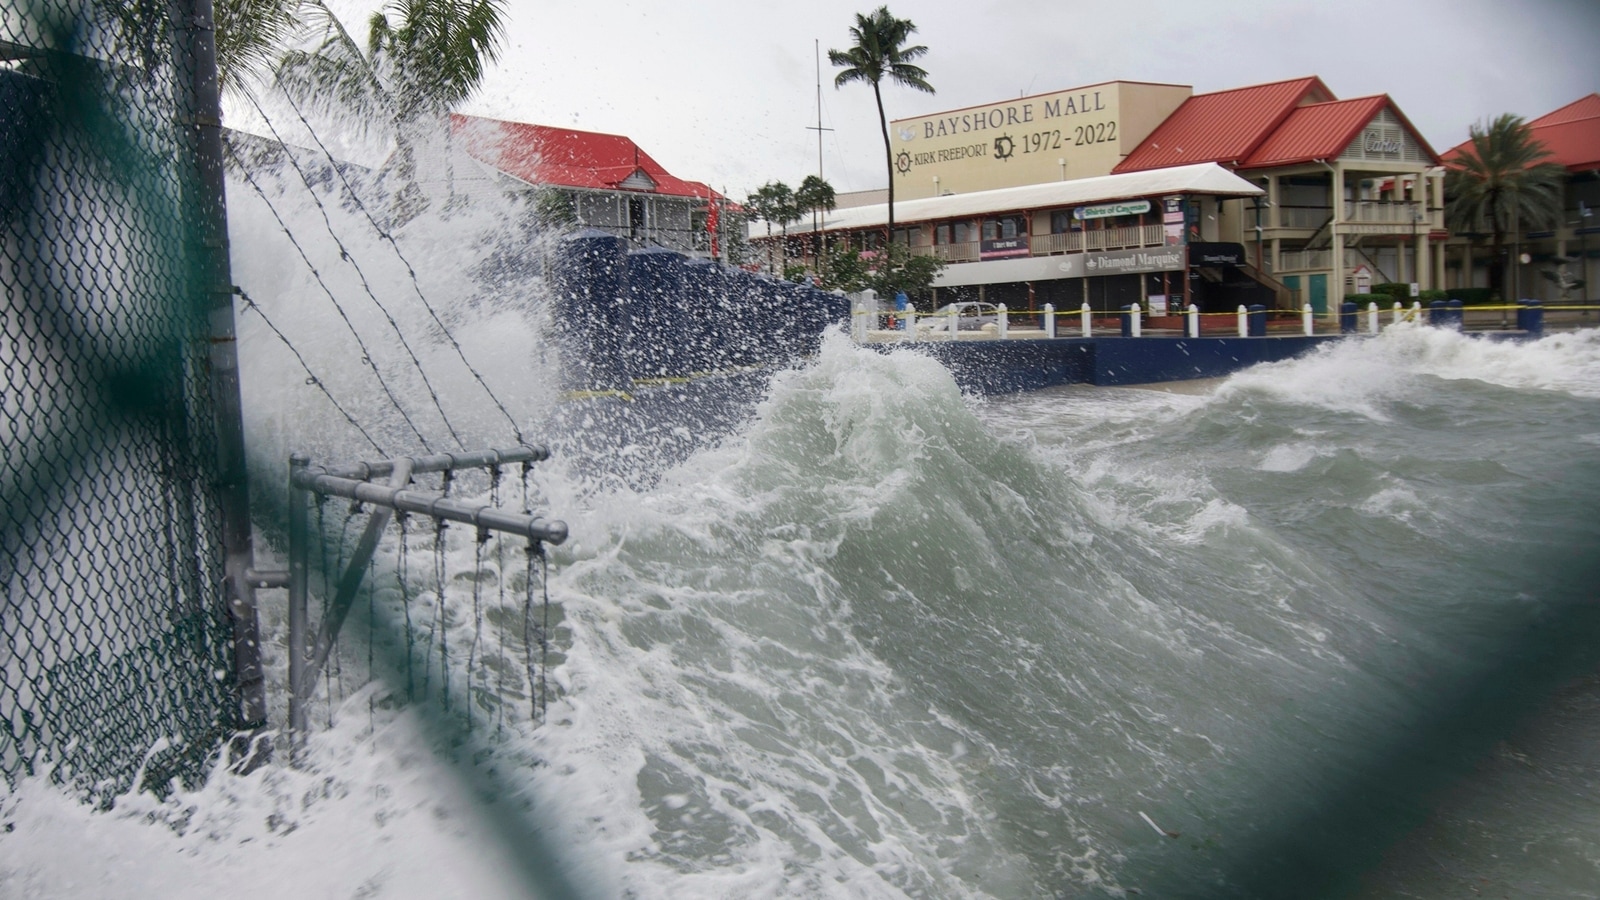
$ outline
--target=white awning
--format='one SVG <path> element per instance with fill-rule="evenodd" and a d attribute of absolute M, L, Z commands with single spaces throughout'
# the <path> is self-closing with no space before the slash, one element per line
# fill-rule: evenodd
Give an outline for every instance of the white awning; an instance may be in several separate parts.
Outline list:
<path fill-rule="evenodd" d="M 1169 194 L 1179 194 L 1235 197 L 1263 195 L 1266 191 L 1217 164 L 1209 162 L 1182 166 L 895 202 L 896 225 L 982 216 L 1017 211 L 1072 206 Z M 821 231 L 857 230 L 887 224 L 887 203 L 835 210 L 824 215 Z M 811 216 L 789 226 L 789 234 L 811 232 Z M 752 225 L 751 237 L 764 237 L 764 222 L 759 232 Z"/>

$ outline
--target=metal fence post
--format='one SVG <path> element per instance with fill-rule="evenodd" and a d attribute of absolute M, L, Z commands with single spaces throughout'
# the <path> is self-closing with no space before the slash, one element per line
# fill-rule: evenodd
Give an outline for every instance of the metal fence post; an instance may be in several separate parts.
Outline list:
<path fill-rule="evenodd" d="M 254 563 L 228 239 L 219 82 L 216 65 L 215 24 L 212 0 L 178 0 L 174 35 L 180 68 L 187 67 L 187 78 L 180 76 L 177 107 L 180 130 L 187 138 L 193 164 L 184 206 L 194 215 L 187 231 L 195 274 L 209 321 L 209 352 L 211 392 L 218 461 L 217 486 L 226 577 L 223 589 L 233 628 L 236 689 L 239 693 L 238 726 L 243 731 L 266 725 L 265 683 L 260 660 L 259 629 L 254 589 L 247 575 Z"/>
<path fill-rule="evenodd" d="M 308 662 L 309 510 L 310 492 L 297 486 L 297 476 L 307 468 L 310 457 L 298 452 L 290 458 L 289 498 L 288 669 L 288 724 L 291 760 L 295 755 L 307 729 L 305 672 Z"/>

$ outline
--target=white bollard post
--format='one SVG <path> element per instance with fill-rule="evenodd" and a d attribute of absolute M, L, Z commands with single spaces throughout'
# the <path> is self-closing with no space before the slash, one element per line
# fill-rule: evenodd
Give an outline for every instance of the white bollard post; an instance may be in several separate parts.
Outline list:
<path fill-rule="evenodd" d="M 858 298 L 855 302 L 852 317 L 852 338 L 857 343 L 867 343 L 867 309 L 864 299 Z"/>
<path fill-rule="evenodd" d="M 1249 333 L 1248 312 L 1247 307 L 1242 304 L 1237 307 L 1237 330 L 1238 336 L 1242 338 L 1247 337 Z"/>
<path fill-rule="evenodd" d="M 1312 306 L 1307 302 L 1302 308 L 1302 321 L 1303 331 L 1305 335 L 1310 336 L 1314 335 L 1314 319 Z"/>
<path fill-rule="evenodd" d="M 1189 336 L 1197 339 L 1200 335 L 1200 322 L 1198 306 L 1192 303 L 1188 307 L 1188 314 Z"/>
<path fill-rule="evenodd" d="M 947 316 L 948 341 L 956 341 L 959 337 L 959 318 L 955 304 L 951 304 Z"/>
<path fill-rule="evenodd" d="M 909 305 L 907 309 L 898 313 L 901 319 L 901 341 L 916 341 L 915 327 L 916 313 Z"/>
<path fill-rule="evenodd" d="M 1047 339 L 1054 339 L 1056 336 L 1056 328 L 1055 311 L 1052 304 L 1044 304 L 1043 311 L 1044 330 Z"/>
<path fill-rule="evenodd" d="M 1081 307 L 1080 312 L 1082 337 L 1087 338 L 1092 337 L 1092 329 L 1091 308 L 1088 302 L 1084 302 Z"/>
<path fill-rule="evenodd" d="M 1130 328 L 1131 336 L 1136 338 L 1142 336 L 1142 330 L 1141 309 L 1139 303 L 1135 303 L 1130 306 L 1129 313 L 1131 317 Z"/>
<path fill-rule="evenodd" d="M 1002 303 L 997 305 L 997 338 L 1004 341 L 1008 336 L 1008 310 L 1007 305 Z"/>
<path fill-rule="evenodd" d="M 1411 317 L 1413 322 L 1418 324 L 1422 323 L 1422 309 L 1420 301 L 1414 301 L 1411 310 Z"/>
<path fill-rule="evenodd" d="M 1395 301 L 1393 306 L 1392 323 L 1397 324 L 1401 322 L 1402 318 L 1402 305 L 1400 301 Z"/>
<path fill-rule="evenodd" d="M 1378 305 L 1374 302 L 1369 302 L 1368 313 L 1368 329 L 1370 334 L 1377 334 L 1380 330 L 1380 321 Z"/>

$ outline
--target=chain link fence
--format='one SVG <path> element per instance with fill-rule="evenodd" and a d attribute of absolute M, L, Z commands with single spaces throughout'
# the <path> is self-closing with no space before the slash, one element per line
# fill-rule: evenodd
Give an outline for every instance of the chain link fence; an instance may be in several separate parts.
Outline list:
<path fill-rule="evenodd" d="M 196 118 L 185 111 L 196 79 L 174 60 L 188 60 L 194 11 L 163 4 L 62 1 L 56 5 L 21 3 L 0 11 L 0 280 L 6 296 L 0 316 L 0 445 L 0 579 L 5 594 L 0 626 L 0 773 L 9 780 L 43 771 L 102 800 L 133 787 L 195 782 L 224 739 L 240 727 L 233 620 L 229 604 L 217 427 L 206 263 L 199 224 Z"/>

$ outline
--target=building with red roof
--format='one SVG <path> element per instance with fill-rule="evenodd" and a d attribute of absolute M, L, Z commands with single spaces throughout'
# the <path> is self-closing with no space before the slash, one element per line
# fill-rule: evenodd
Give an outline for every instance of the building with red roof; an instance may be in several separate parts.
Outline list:
<path fill-rule="evenodd" d="M 1192 302 L 1207 311 L 1232 310 L 1240 297 L 1267 297 L 1284 307 L 1309 303 L 1317 313 L 1335 314 L 1344 296 L 1384 282 L 1411 282 L 1420 290 L 1443 285 L 1443 173 L 1440 158 L 1387 94 L 1340 100 L 1318 76 L 1309 76 L 1194 95 L 1187 86 L 1115 81 L 894 121 L 896 198 L 906 202 L 979 194 L 1009 203 L 1015 188 L 1208 166 L 1219 167 L 1259 189 L 1253 191 L 1194 191 L 1144 198 L 1136 213 L 1125 203 L 1109 215 L 1099 206 L 986 210 L 981 217 L 920 222 L 897 214 L 894 241 L 953 262 L 985 264 L 993 242 L 1016 241 L 1032 258 L 1103 239 L 1102 233 L 1150 233 L 1187 249 L 1177 277 L 1151 274 L 1143 284 L 1084 285 L 1085 300 Z M 1028 297 L 1030 305 L 1057 275 L 981 282 L 987 296 Z M 942 276 L 950 284 L 976 278 L 978 266 Z M 878 235 L 867 228 L 858 237 L 869 249 Z M 1026 267 L 1008 261 L 1006 273 Z"/>
<path fill-rule="evenodd" d="M 1533 139 L 1542 144 L 1549 154 L 1545 161 L 1556 163 L 1567 170 L 1562 219 L 1553 230 L 1526 230 L 1510 235 L 1506 241 L 1508 251 L 1517 264 L 1509 268 L 1505 289 L 1517 297 L 1544 301 L 1575 300 L 1600 295 L 1595 286 L 1600 273 L 1600 184 L 1600 93 L 1592 93 L 1527 123 Z M 1463 235 L 1452 244 L 1447 267 L 1452 287 L 1489 287 L 1489 249 L 1482 246 L 1484 235 Z M 1468 139 L 1442 155 L 1447 166 L 1472 145 Z"/>
<path fill-rule="evenodd" d="M 1334 314 L 1344 294 L 1365 292 L 1375 282 L 1412 282 L 1421 290 L 1443 284 L 1443 256 L 1437 243 L 1444 238 L 1442 176 L 1439 157 L 1387 94 L 1339 101 L 1319 78 L 1312 76 L 1192 96 L 1146 137 L 1113 171 L 1126 172 L 1197 162 L 1216 162 L 1264 188 L 1264 197 L 1197 210 L 1205 239 L 1245 243 L 1261 273 L 1285 286 L 1320 313 Z"/>
<path fill-rule="evenodd" d="M 462 152 L 498 175 L 505 185 L 545 192 L 545 209 L 580 226 L 595 228 L 629 239 L 636 247 L 659 246 L 696 256 L 720 256 L 724 197 L 706 184 L 675 177 L 627 136 L 453 114 L 451 118 L 452 134 Z"/>

